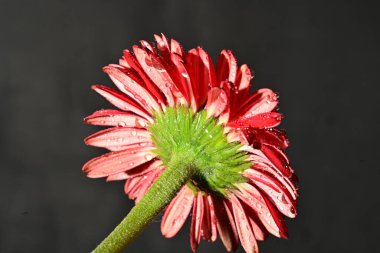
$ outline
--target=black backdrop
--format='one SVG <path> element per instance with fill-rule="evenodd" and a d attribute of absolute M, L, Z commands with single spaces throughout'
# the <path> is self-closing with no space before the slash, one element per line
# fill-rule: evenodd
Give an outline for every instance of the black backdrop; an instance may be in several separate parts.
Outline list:
<path fill-rule="evenodd" d="M 201 44 L 215 60 L 222 48 L 232 49 L 240 63 L 246 63 L 255 69 L 254 87 L 268 87 L 280 92 L 281 110 L 285 115 L 282 127 L 287 129 L 291 144 L 288 154 L 300 179 L 301 194 L 298 219 L 287 221 L 290 229 L 290 240 L 281 240 L 272 237 L 259 245 L 261 252 L 375 252 L 380 227 L 379 172 L 379 106 L 378 93 L 379 79 L 377 74 L 380 63 L 378 12 L 374 5 L 361 1 L 160 1 L 83 1 L 55 0 L 13 1 L 0 0 L 0 7 L 0 169 L 0 252 L 89 252 L 122 218 L 131 208 L 132 202 L 123 195 L 123 184 L 87 179 L 81 171 L 82 163 L 104 151 L 84 146 L 82 138 L 94 132 L 96 128 L 82 125 L 82 118 L 97 109 L 108 105 L 90 89 L 90 85 L 97 83 L 112 85 L 100 67 L 116 61 L 124 48 L 129 48 L 141 39 L 153 41 L 152 34 L 161 32 L 180 41 L 188 49 Z M 190 252 L 188 237 L 189 224 L 172 240 L 165 239 L 160 235 L 158 218 L 131 246 L 129 252 Z M 201 243 L 199 252 L 224 252 L 221 243 Z"/>

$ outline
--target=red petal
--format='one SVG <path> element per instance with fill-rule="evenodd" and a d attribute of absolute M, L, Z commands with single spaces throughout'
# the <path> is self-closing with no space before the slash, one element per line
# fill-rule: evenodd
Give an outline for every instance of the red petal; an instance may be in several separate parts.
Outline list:
<path fill-rule="evenodd" d="M 88 124 L 103 126 L 109 126 L 132 127 L 143 128 L 147 126 L 148 121 L 137 115 L 117 110 L 105 109 L 107 110 L 100 110 L 95 112 L 91 115 L 85 118 L 84 122 Z"/>
<path fill-rule="evenodd" d="M 282 187 L 281 183 L 277 181 L 277 180 L 267 173 L 262 172 L 258 170 L 253 169 L 249 169 L 244 172 L 244 176 L 250 179 L 253 184 L 254 184 L 266 194 L 272 201 L 280 211 L 281 213 L 293 219 L 296 215 L 295 202 L 291 198 L 290 194 L 287 190 Z"/>
<path fill-rule="evenodd" d="M 288 141 L 286 137 L 285 133 L 282 132 L 276 129 L 256 129 L 248 128 L 243 130 L 248 139 L 250 144 L 251 144 L 255 147 L 259 147 L 263 144 L 268 144 L 276 147 L 280 149 L 284 149 L 288 147 Z"/>
<path fill-rule="evenodd" d="M 289 161 L 284 152 L 283 152 L 277 148 L 271 145 L 265 144 L 263 144 L 260 149 L 262 150 L 262 151 L 270 160 L 286 177 L 291 178 L 294 172 L 291 168 L 289 164 Z"/>
<path fill-rule="evenodd" d="M 141 147 L 137 148 L 119 151 L 113 152 L 108 153 L 98 157 L 92 159 L 86 163 L 83 167 L 83 171 L 86 172 L 88 177 L 94 178 L 98 178 L 107 176 L 129 170 L 134 168 L 153 159 L 156 155 L 151 152 L 152 147 Z"/>
<path fill-rule="evenodd" d="M 286 227 L 283 222 L 281 216 L 275 210 L 270 207 L 271 204 L 266 201 L 264 196 L 253 186 L 247 183 L 243 183 L 238 186 L 239 190 L 233 190 L 233 194 L 234 193 L 243 201 L 253 209 L 262 223 L 269 232 L 278 237 L 286 237 L 287 232 Z"/>
<path fill-rule="evenodd" d="M 112 150 L 112 147 L 116 147 L 125 146 L 133 144 L 138 144 L 144 142 L 151 142 L 149 131 L 142 129 L 137 128 L 117 127 L 113 127 L 115 128 L 110 128 L 103 130 L 91 135 L 83 140 L 88 145 L 99 147 L 104 147 Z"/>
<path fill-rule="evenodd" d="M 190 79 L 189 74 L 186 69 L 183 59 L 179 56 L 175 54 L 171 54 L 171 60 L 173 63 L 173 74 L 176 73 L 173 77 L 178 88 L 181 92 L 186 100 L 188 104 L 191 104 L 195 112 L 196 110 L 196 103 L 192 88 Z"/>
<path fill-rule="evenodd" d="M 247 215 L 247 217 L 251 226 L 251 228 L 253 232 L 256 239 L 261 241 L 265 240 L 268 235 L 267 231 L 265 229 L 258 225 L 258 221 L 254 219 L 257 219 L 257 217 L 252 215 Z"/>
<path fill-rule="evenodd" d="M 193 205 L 193 209 L 191 226 L 190 235 L 190 242 L 193 253 L 194 251 L 195 253 L 197 249 L 200 241 L 201 230 L 202 220 L 204 210 L 203 203 L 203 198 L 202 193 L 198 192 L 197 196 L 198 197 L 194 198 Z"/>
<path fill-rule="evenodd" d="M 217 117 L 223 112 L 227 105 L 227 96 L 225 92 L 221 89 L 216 87 L 212 88 L 208 91 L 208 96 L 207 103 L 205 107 L 205 108 L 207 112 L 207 117 Z"/>
<path fill-rule="evenodd" d="M 223 50 L 220 55 L 217 64 L 216 72 L 217 78 L 217 83 L 219 83 L 223 81 L 228 81 L 234 83 L 235 83 L 236 76 L 237 70 L 237 63 L 235 58 L 230 50 Z"/>
<path fill-rule="evenodd" d="M 213 65 L 207 53 L 203 49 L 199 48 L 192 49 L 187 53 L 185 62 L 186 68 L 189 74 L 192 86 L 193 93 L 195 97 L 197 108 L 203 105 L 206 101 L 207 97 L 207 93 L 209 86 L 214 86 L 216 82 L 215 79 L 215 74 Z"/>
<path fill-rule="evenodd" d="M 160 111 L 161 109 L 155 98 L 151 94 L 151 93 L 127 75 L 118 69 L 113 67 L 108 66 L 103 68 L 103 71 L 109 75 L 112 80 L 119 89 L 127 94 L 134 99 L 149 112 L 152 109 L 156 111 Z"/>
<path fill-rule="evenodd" d="M 148 42 L 144 40 L 140 40 L 140 42 L 141 46 L 145 49 L 148 49 L 150 52 L 157 53 L 154 47 L 152 47 L 152 45 Z"/>
<path fill-rule="evenodd" d="M 239 118 L 247 118 L 261 113 L 265 113 L 270 112 L 274 109 L 275 109 L 278 103 L 278 97 L 272 90 L 263 88 L 265 89 L 260 89 L 255 92 L 250 96 L 248 101 L 234 114 L 234 117 Z"/>
<path fill-rule="evenodd" d="M 209 241 L 210 241 L 211 237 L 211 223 L 210 210 L 209 203 L 207 199 L 207 196 L 203 196 L 203 201 L 204 209 L 203 214 L 201 227 L 202 227 L 201 231 L 201 235 L 204 240 Z"/>
<path fill-rule="evenodd" d="M 141 106 L 137 104 L 133 101 L 127 96 L 111 88 L 105 86 L 97 85 L 93 85 L 92 88 L 94 90 L 105 98 L 111 103 L 115 106 L 122 110 L 126 111 L 130 111 L 135 113 L 143 117 L 148 120 L 151 120 L 152 118 Z"/>
<path fill-rule="evenodd" d="M 137 46 L 134 46 L 133 49 L 137 59 L 145 73 L 153 82 L 160 90 L 165 96 L 169 105 L 174 107 L 175 102 L 172 91 L 175 87 L 173 82 L 164 66 L 159 58 L 155 55 L 142 49 Z"/>
<path fill-rule="evenodd" d="M 259 114 L 246 118 L 240 118 L 236 120 L 229 123 L 228 122 L 228 126 L 233 127 L 240 128 L 249 127 L 261 129 L 264 128 L 271 128 L 276 126 L 280 124 L 282 119 L 282 115 L 280 113 L 274 112 L 270 112 L 268 113 L 263 113 Z"/>
<path fill-rule="evenodd" d="M 176 235 L 177 233 L 182 227 L 184 223 L 189 215 L 193 202 L 194 198 L 194 194 L 191 189 L 186 186 L 184 186 L 177 195 L 170 203 L 166 209 L 161 223 L 161 232 L 166 238 L 170 238 Z"/>
<path fill-rule="evenodd" d="M 256 240 L 254 235 L 251 229 L 250 223 L 240 202 L 234 195 L 230 195 L 230 201 L 232 202 L 233 212 L 235 218 L 237 229 L 239 235 L 240 241 L 243 247 L 247 253 L 258 253 L 258 248 Z"/>
<path fill-rule="evenodd" d="M 237 231 L 235 225 L 235 223 L 232 212 L 228 205 L 221 199 L 213 197 L 213 202 L 215 209 L 215 213 L 217 221 L 217 226 L 219 235 L 227 251 L 231 252 L 235 251 L 238 245 L 239 240 Z"/>

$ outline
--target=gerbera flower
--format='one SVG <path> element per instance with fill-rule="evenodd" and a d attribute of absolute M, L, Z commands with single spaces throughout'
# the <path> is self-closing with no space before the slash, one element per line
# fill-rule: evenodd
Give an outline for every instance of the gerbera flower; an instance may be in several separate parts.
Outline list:
<path fill-rule="evenodd" d="M 103 68 L 119 90 L 95 84 L 92 88 L 119 109 L 100 110 L 84 119 L 89 124 L 112 127 L 93 134 L 85 139 L 86 144 L 105 148 L 112 152 L 91 160 L 84 165 L 83 170 L 91 178 L 107 177 L 107 181 L 125 180 L 125 193 L 138 203 L 124 222 L 136 223 L 120 229 L 119 239 L 145 227 L 154 216 L 166 207 L 161 224 L 162 234 L 168 238 L 175 236 L 189 216 L 191 216 L 190 242 L 192 250 L 196 251 L 201 238 L 207 241 L 215 241 L 219 235 L 228 252 L 234 251 L 240 243 L 246 252 L 258 252 L 257 240 L 264 240 L 269 233 L 281 238 L 287 238 L 287 229 L 284 223 L 284 216 L 295 218 L 297 199 L 296 178 L 283 151 L 288 145 L 285 133 L 274 128 L 280 124 L 282 117 L 276 110 L 279 97 L 269 89 L 260 89 L 249 95 L 252 74 L 247 65 L 238 66 L 234 55 L 228 50 L 222 50 L 215 69 L 209 55 L 200 46 L 185 53 L 178 41 L 155 35 L 156 47 L 145 41 L 133 47 L 133 52 L 125 50 L 118 64 L 112 64 Z M 127 243 L 113 241 L 108 244 L 105 240 L 103 249 L 119 243 L 122 249 Z"/>

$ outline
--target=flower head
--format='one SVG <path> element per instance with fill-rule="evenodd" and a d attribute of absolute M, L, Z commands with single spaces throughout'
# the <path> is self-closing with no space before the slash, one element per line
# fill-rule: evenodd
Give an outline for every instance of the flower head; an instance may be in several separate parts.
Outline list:
<path fill-rule="evenodd" d="M 162 234 L 168 238 L 175 236 L 191 213 L 190 247 L 195 252 L 201 240 L 215 241 L 219 235 L 228 252 L 234 251 L 240 242 L 246 252 L 258 252 L 257 240 L 264 240 L 269 233 L 282 238 L 287 238 L 287 229 L 284 223 L 284 216 L 292 218 L 296 216 L 297 193 L 295 175 L 283 150 L 289 146 L 285 134 L 274 128 L 281 123 L 282 115 L 276 111 L 279 97 L 269 89 L 260 89 L 249 95 L 252 74 L 247 65 L 238 66 L 234 55 L 228 50 L 222 50 L 215 69 L 209 55 L 200 46 L 185 53 L 178 41 L 155 35 L 156 47 L 145 41 L 133 47 L 133 52 L 125 50 L 118 64 L 111 64 L 103 69 L 110 77 L 119 90 L 95 84 L 92 88 L 119 109 L 100 110 L 85 118 L 85 123 L 111 127 L 93 134 L 85 139 L 86 144 L 106 148 L 111 152 L 88 161 L 83 168 L 89 177 L 95 178 L 106 177 L 108 181 L 125 180 L 125 193 L 138 203 L 175 156 L 181 154 L 185 163 L 194 168 L 195 172 L 165 209 L 161 225 Z"/>

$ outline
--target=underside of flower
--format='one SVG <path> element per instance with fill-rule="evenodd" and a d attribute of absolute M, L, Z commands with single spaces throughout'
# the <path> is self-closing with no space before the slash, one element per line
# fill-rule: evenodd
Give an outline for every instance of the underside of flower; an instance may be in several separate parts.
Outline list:
<path fill-rule="evenodd" d="M 235 251 L 240 242 L 247 253 L 258 253 L 257 240 L 265 240 L 268 234 L 287 239 L 287 230 L 284 220 L 285 216 L 293 218 L 297 215 L 296 208 L 298 198 L 297 179 L 284 151 L 289 146 L 284 132 L 275 128 L 281 123 L 282 115 L 277 112 L 278 95 L 268 88 L 260 89 L 250 94 L 250 82 L 253 77 L 249 68 L 244 64 L 239 67 L 231 51 L 227 50 L 222 51 L 215 67 L 207 53 L 200 46 L 185 52 L 180 44 L 173 39 L 169 40 L 164 36 L 155 35 L 156 47 L 148 42 L 140 41 L 141 45 L 133 45 L 133 51 L 125 50 L 118 64 L 111 64 L 103 68 L 119 90 L 95 84 L 92 88 L 117 108 L 100 110 L 85 118 L 85 123 L 110 127 L 87 137 L 85 143 L 93 146 L 107 148 L 110 152 L 90 160 L 82 168 L 89 178 L 107 177 L 107 181 L 125 180 L 125 192 L 137 204 L 119 225 L 93 252 L 120 252 L 162 211 L 161 233 L 168 238 L 175 236 L 182 227 L 187 218 L 191 216 L 190 243 L 192 250 L 196 252 L 201 239 L 214 242 L 219 236 L 228 252 Z"/>
<path fill-rule="evenodd" d="M 216 119 L 207 116 L 207 112 L 203 110 L 194 114 L 190 108 L 182 107 L 173 107 L 161 112 L 154 114 L 155 122 L 148 127 L 153 142 L 156 148 L 153 152 L 157 154 L 162 161 L 164 165 L 168 165 L 172 158 L 176 156 L 184 157 L 184 162 L 195 169 L 195 174 L 188 183 L 190 188 L 207 192 L 214 192 L 226 196 L 226 189 L 232 189 L 236 183 L 247 182 L 246 178 L 242 176 L 242 172 L 251 167 L 252 164 L 248 158 L 247 152 L 239 150 L 244 146 L 238 142 L 228 142 L 224 133 L 224 127 L 218 123 Z"/>

